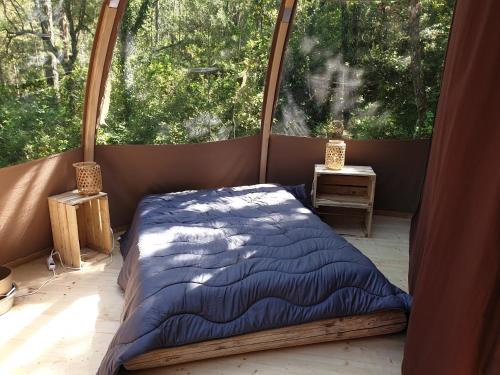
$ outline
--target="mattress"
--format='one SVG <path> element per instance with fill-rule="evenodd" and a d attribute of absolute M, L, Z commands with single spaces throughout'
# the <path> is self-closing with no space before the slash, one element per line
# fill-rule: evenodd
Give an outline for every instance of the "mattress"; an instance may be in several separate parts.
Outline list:
<path fill-rule="evenodd" d="M 117 282 L 124 291 L 125 303 L 121 324 L 98 370 L 98 374 L 114 374 L 128 360 L 151 350 L 171 347 L 319 320 L 395 309 L 409 312 L 411 300 L 407 294 L 390 283 L 368 258 L 334 231 L 300 201 L 305 195 L 303 188 L 289 188 L 272 184 L 184 192 L 145 196 L 139 204 L 130 230 L 120 242 L 124 263 Z"/>

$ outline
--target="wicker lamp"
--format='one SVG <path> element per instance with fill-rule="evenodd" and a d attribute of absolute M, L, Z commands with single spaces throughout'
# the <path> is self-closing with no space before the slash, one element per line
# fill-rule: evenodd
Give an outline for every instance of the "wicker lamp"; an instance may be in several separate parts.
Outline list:
<path fill-rule="evenodd" d="M 329 169 L 335 170 L 339 170 L 343 168 L 345 164 L 345 160 L 346 146 L 345 142 L 341 140 L 343 133 L 344 127 L 342 121 L 337 120 L 333 120 L 328 125 L 326 131 L 327 138 L 332 139 L 326 144 L 325 159 L 325 166 Z"/>
<path fill-rule="evenodd" d="M 93 195 L 99 193 L 102 189 L 102 182 L 101 171 L 100 167 L 97 163 L 93 162 L 80 162 L 72 164 L 76 168 L 76 172 L 77 188 L 79 193 L 83 195 Z"/>
<path fill-rule="evenodd" d="M 343 168 L 345 164 L 345 159 L 346 145 L 344 141 L 340 140 L 331 140 L 326 144 L 325 163 L 326 167 L 333 170 L 339 170 Z"/>

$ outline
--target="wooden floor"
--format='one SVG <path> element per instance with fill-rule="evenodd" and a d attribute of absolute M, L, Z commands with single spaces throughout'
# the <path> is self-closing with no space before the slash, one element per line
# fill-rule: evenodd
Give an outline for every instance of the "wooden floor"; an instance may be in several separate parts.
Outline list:
<path fill-rule="evenodd" d="M 80 271 L 57 269 L 57 277 L 34 295 L 16 299 L 16 304 L 10 312 L 0 317 L 0 374 L 72 374 L 94 374 L 118 326 L 123 302 L 122 294 L 115 282 L 122 263 L 121 257 L 115 247 L 113 259 L 96 256 Z M 160 369 L 138 372 L 133 374 L 219 375 L 270 374 L 352 375 L 357 374 L 399 374 L 404 344 L 404 334 L 330 343 L 241 355 Z M 372 260 L 393 283 L 407 291 L 408 243 L 409 219 L 376 216 L 374 220 L 373 235 L 372 239 L 346 237 Z M 18 294 L 24 294 L 31 287 L 36 288 L 53 275 L 47 271 L 44 258 L 15 268 L 14 277 L 21 290 Z"/>

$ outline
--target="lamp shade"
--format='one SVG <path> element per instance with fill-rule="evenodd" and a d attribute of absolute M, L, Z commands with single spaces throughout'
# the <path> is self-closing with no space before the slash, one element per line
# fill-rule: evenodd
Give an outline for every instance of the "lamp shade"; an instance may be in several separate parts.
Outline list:
<path fill-rule="evenodd" d="M 325 160 L 325 164 L 327 168 L 334 170 L 339 170 L 343 168 L 345 164 L 345 159 L 346 145 L 344 141 L 340 140 L 331 140 L 326 144 Z"/>

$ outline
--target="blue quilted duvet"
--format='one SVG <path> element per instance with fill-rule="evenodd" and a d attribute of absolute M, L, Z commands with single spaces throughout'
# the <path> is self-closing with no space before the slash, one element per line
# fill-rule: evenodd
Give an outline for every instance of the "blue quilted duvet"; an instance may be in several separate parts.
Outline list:
<path fill-rule="evenodd" d="M 146 196 L 139 204 L 132 226 L 121 246 L 124 262 L 119 278 L 119 284 L 125 292 L 125 305 L 122 324 L 115 336 L 99 369 L 98 374 L 114 374 L 128 360 L 138 355 L 154 349 L 176 346 L 323 319 L 361 314 L 390 309 L 410 310 L 410 297 L 387 280 L 367 257 L 334 232 L 296 198 L 296 191 L 277 185 L 261 185 Z"/>

